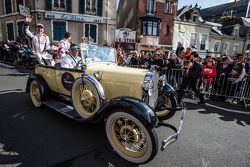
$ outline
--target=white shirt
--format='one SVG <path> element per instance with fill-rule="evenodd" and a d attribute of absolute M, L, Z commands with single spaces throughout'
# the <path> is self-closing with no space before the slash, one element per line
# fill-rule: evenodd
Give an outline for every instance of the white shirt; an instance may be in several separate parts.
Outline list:
<path fill-rule="evenodd" d="M 74 56 L 76 57 L 70 55 L 66 55 L 62 60 L 61 65 L 61 67 L 68 68 L 73 68 L 71 69 L 76 68 L 80 68 L 79 64 L 81 63 L 77 63 L 82 59 L 78 56 Z M 78 67 L 75 66 L 78 64 Z"/>
<path fill-rule="evenodd" d="M 59 55 L 60 54 L 62 58 L 66 56 L 66 50 L 67 52 L 70 48 L 70 42 L 64 39 L 62 40 L 58 43 L 58 45 L 60 49 Z"/>

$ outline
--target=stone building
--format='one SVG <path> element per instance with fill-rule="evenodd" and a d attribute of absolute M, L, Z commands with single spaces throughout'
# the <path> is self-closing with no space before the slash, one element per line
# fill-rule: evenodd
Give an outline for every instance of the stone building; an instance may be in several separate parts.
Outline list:
<path fill-rule="evenodd" d="M 56 43 L 63 38 L 64 32 L 68 31 L 68 32 L 72 33 L 72 39 L 74 43 L 80 43 L 83 37 L 87 37 L 91 39 L 97 44 L 106 44 L 110 45 L 110 44 L 114 43 L 114 38 L 116 26 L 116 12 L 112 12 L 115 8 L 116 4 L 116 0 L 34 0 L 4 0 L 0 2 L 0 9 L 2 33 L 2 40 L 7 40 L 14 41 L 23 37 L 23 24 L 25 17 L 20 15 L 18 6 L 20 4 L 30 9 L 30 13 L 33 17 L 33 21 L 31 25 L 31 30 L 34 30 L 36 23 L 42 23 L 45 27 L 45 33 L 50 37 L 51 43 Z"/>

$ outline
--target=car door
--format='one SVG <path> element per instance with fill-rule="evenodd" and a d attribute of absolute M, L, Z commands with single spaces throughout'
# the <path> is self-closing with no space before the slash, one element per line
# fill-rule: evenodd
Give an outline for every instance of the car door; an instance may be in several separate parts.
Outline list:
<path fill-rule="evenodd" d="M 59 68 L 55 70 L 55 76 L 58 92 L 58 93 L 63 94 L 69 96 L 71 95 L 71 90 L 74 82 L 77 78 L 81 77 L 82 72 L 80 70 L 64 68 Z"/>

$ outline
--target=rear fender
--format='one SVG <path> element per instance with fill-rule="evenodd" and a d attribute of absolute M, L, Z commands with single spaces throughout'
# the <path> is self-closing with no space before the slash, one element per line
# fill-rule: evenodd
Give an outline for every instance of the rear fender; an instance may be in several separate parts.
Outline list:
<path fill-rule="evenodd" d="M 139 118 L 145 126 L 151 128 L 155 127 L 158 122 L 158 121 L 157 117 L 152 109 L 147 105 L 142 100 L 131 97 L 117 97 L 119 98 L 115 98 L 106 103 L 97 113 L 98 118 L 97 121 L 103 120 L 104 119 L 112 112 L 119 111 L 119 109 L 125 109 L 127 112 L 132 114 Z"/>
<path fill-rule="evenodd" d="M 30 91 L 30 85 L 33 80 L 35 80 L 39 83 L 39 87 L 43 97 L 44 97 L 44 95 L 49 93 L 49 88 L 46 82 L 42 76 L 41 75 L 33 74 L 29 74 L 28 77 L 27 85 L 26 86 L 26 92 L 29 93 Z"/>

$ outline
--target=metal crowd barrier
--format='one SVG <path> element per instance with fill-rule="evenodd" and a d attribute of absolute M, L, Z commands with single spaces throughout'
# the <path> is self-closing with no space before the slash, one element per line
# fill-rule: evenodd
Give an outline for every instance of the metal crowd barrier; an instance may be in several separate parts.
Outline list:
<path fill-rule="evenodd" d="M 235 84 L 232 84 L 231 78 L 226 77 L 224 76 L 220 76 L 214 77 L 212 84 L 209 85 L 203 85 L 201 77 L 198 83 L 197 81 L 197 89 L 200 89 L 202 93 L 204 93 L 209 96 L 213 95 L 228 98 L 232 98 L 242 100 L 250 100 L 250 76 L 246 75 L 243 80 Z M 184 69 L 162 69 L 159 71 L 160 75 L 166 75 L 167 80 L 170 85 L 176 90 L 178 90 L 179 89 L 182 82 L 183 78 Z M 131 66 L 129 67 L 136 68 L 142 68 L 138 65 L 136 66 Z M 206 89 L 205 91 L 204 86 L 206 86 L 207 91 Z M 190 91 L 190 89 L 189 89 L 185 91 Z"/>

